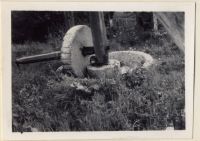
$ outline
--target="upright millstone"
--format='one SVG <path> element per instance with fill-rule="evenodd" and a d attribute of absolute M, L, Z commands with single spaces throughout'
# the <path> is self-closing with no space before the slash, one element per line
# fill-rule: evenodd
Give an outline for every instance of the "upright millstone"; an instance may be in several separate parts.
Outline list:
<path fill-rule="evenodd" d="M 85 56 L 83 55 L 81 50 L 85 47 L 91 47 L 93 46 L 91 30 L 88 26 L 84 25 L 77 25 L 68 30 L 68 31 L 66 34 L 63 39 L 63 42 L 61 50 L 61 61 L 65 64 L 70 64 L 75 74 L 79 77 L 84 77 L 86 68 L 89 64 L 90 63 L 89 56 Z"/>

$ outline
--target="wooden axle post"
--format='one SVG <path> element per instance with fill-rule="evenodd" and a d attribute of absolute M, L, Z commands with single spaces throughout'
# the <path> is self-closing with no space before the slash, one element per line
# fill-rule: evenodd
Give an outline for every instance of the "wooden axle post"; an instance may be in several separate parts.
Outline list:
<path fill-rule="evenodd" d="M 56 52 L 47 53 L 43 54 L 35 55 L 24 57 L 18 59 L 17 58 L 15 62 L 17 65 L 22 64 L 26 64 L 39 62 L 48 61 L 55 60 L 59 60 L 60 58 L 61 52 L 59 51 L 54 51 Z"/>
<path fill-rule="evenodd" d="M 108 52 L 106 51 L 107 41 L 108 43 L 106 35 L 106 29 L 105 25 L 103 12 L 91 12 L 89 16 L 90 16 L 90 24 L 92 32 L 93 41 L 95 53 L 95 54 L 97 58 L 99 66 L 104 65 L 108 64 Z"/>

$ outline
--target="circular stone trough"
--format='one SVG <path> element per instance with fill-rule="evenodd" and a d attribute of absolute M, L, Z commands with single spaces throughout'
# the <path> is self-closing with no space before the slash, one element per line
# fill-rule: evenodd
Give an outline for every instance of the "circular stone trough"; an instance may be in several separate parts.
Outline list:
<path fill-rule="evenodd" d="M 114 52 L 110 52 L 109 55 L 109 63 L 110 64 L 99 67 L 91 66 L 90 65 L 88 66 L 87 67 L 88 74 L 92 77 L 99 78 L 113 78 L 117 75 L 115 74 L 122 74 L 129 73 L 133 71 L 138 68 L 143 68 L 148 69 L 154 62 L 154 60 L 151 55 L 148 54 L 140 51 L 116 51 Z"/>
<path fill-rule="evenodd" d="M 150 67 L 153 64 L 154 60 L 151 55 L 148 54 L 140 51 L 116 51 L 114 52 L 110 52 L 109 54 L 109 58 L 111 59 L 115 59 L 119 61 L 120 61 L 120 62 L 123 66 L 127 66 L 131 68 L 131 69 L 135 69 L 139 67 L 146 68 L 146 69 Z"/>

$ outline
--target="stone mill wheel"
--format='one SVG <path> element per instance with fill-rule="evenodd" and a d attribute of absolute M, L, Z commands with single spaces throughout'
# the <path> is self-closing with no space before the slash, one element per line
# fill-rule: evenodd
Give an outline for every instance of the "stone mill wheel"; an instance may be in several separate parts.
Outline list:
<path fill-rule="evenodd" d="M 63 39 L 63 42 L 61 50 L 61 61 L 65 64 L 70 64 L 75 74 L 79 77 L 84 77 L 84 75 L 86 68 L 90 63 L 90 61 L 89 56 L 83 56 L 81 50 L 84 47 L 89 47 L 93 46 L 92 35 L 91 30 L 88 26 L 84 25 L 77 25 L 68 30 L 66 34 Z"/>

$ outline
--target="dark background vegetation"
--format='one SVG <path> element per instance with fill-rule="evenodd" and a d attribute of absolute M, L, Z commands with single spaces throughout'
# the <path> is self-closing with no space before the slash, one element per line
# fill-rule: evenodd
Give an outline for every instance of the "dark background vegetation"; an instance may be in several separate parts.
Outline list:
<path fill-rule="evenodd" d="M 89 24 L 88 19 L 87 12 L 83 13 L 84 12 L 75 12 L 74 11 L 73 16 L 77 18 L 73 19 L 72 18 L 70 12 L 58 12 L 38 11 L 13 11 L 12 14 L 12 39 L 13 43 L 23 43 L 27 41 L 34 41 L 45 42 L 48 38 L 49 34 L 59 34 L 59 31 L 63 30 L 62 31 L 64 34 L 70 27 L 70 20 L 76 20 L 74 24 Z"/>
<path fill-rule="evenodd" d="M 72 75 L 69 69 L 67 74 L 56 72 L 56 69 L 62 65 L 60 61 L 44 62 L 17 66 L 14 59 L 24 56 L 50 52 L 60 50 L 63 36 L 71 26 L 79 24 L 89 24 L 88 12 L 68 12 L 26 11 L 13 11 L 12 14 L 12 114 L 12 125 L 14 132 L 47 131 L 105 131 L 128 130 L 164 130 L 171 125 L 176 129 L 185 129 L 185 73 L 184 75 L 185 64 L 184 55 L 172 41 L 160 23 L 157 31 L 153 30 L 152 17 L 152 13 L 111 12 L 105 13 L 105 20 L 111 51 L 120 50 L 134 50 L 146 52 L 153 56 L 156 62 L 149 70 L 139 68 L 133 73 L 116 77 L 112 79 L 105 79 L 77 78 Z M 110 27 L 108 20 L 113 17 L 114 26 Z"/>

